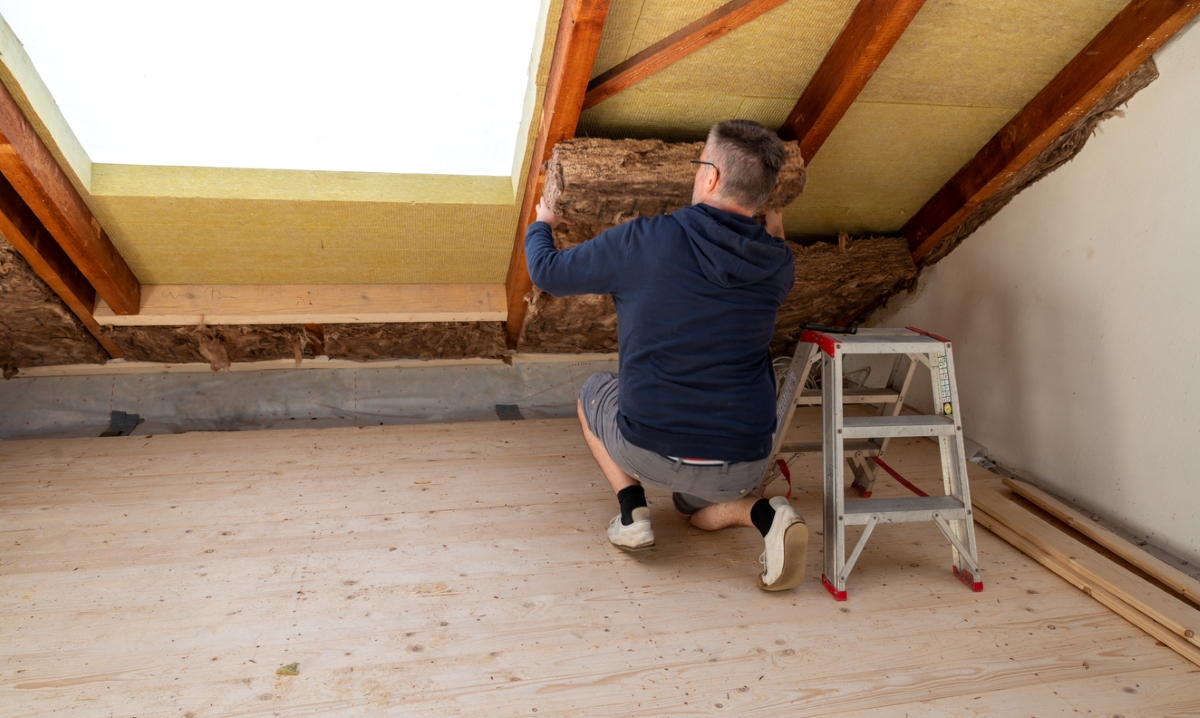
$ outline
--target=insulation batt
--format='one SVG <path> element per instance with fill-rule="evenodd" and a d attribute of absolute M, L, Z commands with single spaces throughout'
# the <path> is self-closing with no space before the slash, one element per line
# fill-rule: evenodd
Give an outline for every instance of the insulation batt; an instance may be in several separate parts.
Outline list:
<path fill-rule="evenodd" d="M 329 358 L 362 361 L 397 359 L 453 359 L 471 357 L 502 357 L 506 355 L 503 325 L 497 322 L 450 322 L 446 323 L 362 324 L 324 324 L 322 337 L 315 329 L 297 325 L 226 325 L 191 327 L 110 327 L 105 330 L 120 347 L 128 360 L 173 363 L 208 362 L 214 371 L 227 368 L 233 363 L 286 359 L 314 358 L 320 346 Z"/>
<path fill-rule="evenodd" d="M 546 178 L 543 194 L 549 206 L 563 219 L 601 229 L 617 225 L 636 217 L 648 217 L 671 212 L 690 204 L 696 167 L 690 162 L 700 157 L 704 143 L 666 143 L 660 140 L 618 140 L 580 138 L 565 140 L 557 145 L 546 165 Z M 781 171 L 776 185 L 763 210 L 784 208 L 803 192 L 807 177 L 797 142 L 785 142 L 787 160 Z"/>
<path fill-rule="evenodd" d="M 105 332 L 120 348 L 126 360 L 171 363 L 185 363 L 208 362 L 214 371 L 227 369 L 231 363 L 286 359 L 312 358 L 314 354 L 312 341 L 303 327 L 287 325 L 228 325 L 202 326 L 197 327 L 157 326 L 120 326 L 106 327 Z"/>
<path fill-rule="evenodd" d="M 0 367 L 5 378 L 13 377 L 19 368 L 84 363 L 103 364 L 110 358 L 96 340 L 56 294 L 34 272 L 22 256 L 4 239 L 0 236 Z"/>
<path fill-rule="evenodd" d="M 561 224 L 555 231 L 555 245 L 562 250 L 588 240 L 608 228 L 640 216 L 669 213 L 690 203 L 695 170 L 690 161 L 698 158 L 704 143 L 667 143 L 657 140 L 622 140 L 576 139 L 559 143 L 547 164 L 544 195 L 554 211 L 571 223 Z M 808 247 L 790 243 L 796 259 L 796 284 L 778 313 L 773 353 L 792 353 L 801 323 L 833 323 L 853 315 L 877 298 L 914 281 L 916 270 L 904 238 L 879 238 L 843 242 L 839 245 L 821 243 Z M 609 352 L 617 350 L 616 311 L 610 296 L 593 295 L 556 298 L 536 288 L 528 296 L 529 308 L 520 344 L 524 351 L 564 353 L 581 352 Z M 781 208 L 793 202 L 805 187 L 806 173 L 796 143 L 785 143 L 789 158 L 766 208 Z"/>
<path fill-rule="evenodd" d="M 391 359 L 431 359 L 498 358 L 507 356 L 504 326 L 502 322 L 448 322 L 442 323 L 368 324 L 324 325 L 326 354 L 332 359 L 346 359 L 360 361 Z"/>

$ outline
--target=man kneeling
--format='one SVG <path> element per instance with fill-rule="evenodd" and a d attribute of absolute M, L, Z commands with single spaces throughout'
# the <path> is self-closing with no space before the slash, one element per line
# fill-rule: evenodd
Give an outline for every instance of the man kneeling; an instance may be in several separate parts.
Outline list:
<path fill-rule="evenodd" d="M 554 248 L 552 230 L 561 221 L 543 202 L 526 234 L 525 249 L 530 275 L 537 286 L 554 295 L 611 294 L 618 314 L 619 377 L 606 372 L 593 375 L 582 388 L 578 408 L 585 440 L 616 493 L 622 512 L 611 521 L 607 535 L 613 544 L 625 550 L 647 549 L 655 544 L 643 484 L 673 492 L 674 506 L 698 528 L 712 530 L 733 526 L 757 527 L 765 541 L 759 587 L 771 591 L 795 588 L 804 580 L 808 530 L 785 497 L 761 498 L 755 492 L 769 462 L 775 423 L 775 387 L 769 352 L 777 310 L 794 283 L 794 259 L 784 240 L 781 213 L 768 212 L 766 230 L 753 217 L 772 191 L 785 158 L 783 145 L 773 131 L 751 121 L 733 120 L 715 124 L 697 164 L 692 204 L 669 215 L 635 219 L 561 253 Z"/>

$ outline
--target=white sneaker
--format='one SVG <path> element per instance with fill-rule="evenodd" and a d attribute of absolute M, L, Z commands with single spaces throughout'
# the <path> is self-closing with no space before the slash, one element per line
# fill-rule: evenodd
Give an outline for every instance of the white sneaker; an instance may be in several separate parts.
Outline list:
<path fill-rule="evenodd" d="M 805 576 L 808 530 L 806 525 L 784 496 L 777 496 L 770 499 L 770 504 L 776 511 L 769 533 L 765 536 L 765 549 L 759 560 L 764 564 L 764 570 L 758 580 L 759 588 L 769 591 L 779 591 L 795 588 L 803 582 Z"/>
<path fill-rule="evenodd" d="M 632 523 L 626 526 L 621 523 L 621 515 L 619 514 L 611 520 L 608 529 L 608 538 L 617 547 L 627 551 L 638 551 L 653 547 L 655 541 L 650 520 L 648 507 L 638 507 L 631 512 Z"/>

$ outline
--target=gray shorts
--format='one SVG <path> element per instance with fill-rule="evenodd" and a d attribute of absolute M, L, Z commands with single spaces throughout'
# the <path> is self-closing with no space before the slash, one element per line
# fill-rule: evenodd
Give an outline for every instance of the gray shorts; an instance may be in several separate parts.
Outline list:
<path fill-rule="evenodd" d="M 672 492 L 675 506 L 681 513 L 690 514 L 705 506 L 737 500 L 753 492 L 764 475 L 770 458 L 749 462 L 723 463 L 719 465 L 695 465 L 683 463 L 682 459 L 672 459 L 628 443 L 618 428 L 616 420 L 618 409 L 618 377 L 610 372 L 600 372 L 591 376 L 583 385 L 579 398 L 590 431 L 600 439 L 613 461 L 630 476 L 647 486 Z"/>

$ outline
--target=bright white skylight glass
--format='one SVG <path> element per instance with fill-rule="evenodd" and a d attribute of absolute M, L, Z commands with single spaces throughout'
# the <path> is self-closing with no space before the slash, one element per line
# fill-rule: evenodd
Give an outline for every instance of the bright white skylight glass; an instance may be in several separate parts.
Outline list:
<path fill-rule="evenodd" d="M 98 163 L 473 175 L 511 175 L 541 0 L 340 0 L 336 2 L 304 0 L 0 0 L 0 12 L 15 32 L 90 158 Z"/>

